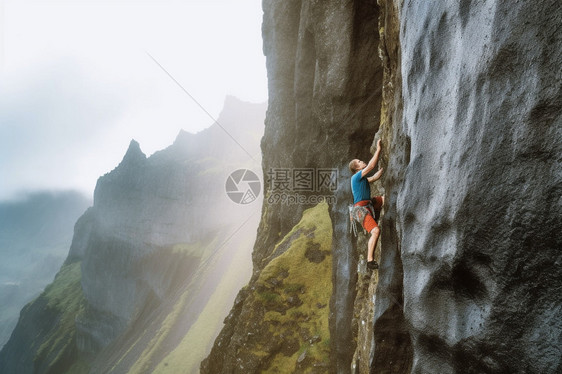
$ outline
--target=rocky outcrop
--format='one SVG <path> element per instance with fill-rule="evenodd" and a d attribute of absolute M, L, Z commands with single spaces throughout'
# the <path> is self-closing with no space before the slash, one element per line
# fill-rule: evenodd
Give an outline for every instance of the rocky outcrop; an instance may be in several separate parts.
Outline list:
<path fill-rule="evenodd" d="M 160 299 L 169 291 L 173 277 L 149 271 L 141 262 L 149 256 L 162 259 L 162 266 L 166 267 L 167 249 L 175 244 L 196 242 L 187 228 L 194 226 L 195 216 L 192 212 L 194 208 L 189 202 L 195 197 L 189 187 L 189 175 L 194 172 L 193 168 L 184 166 L 172 147 L 168 152 L 168 159 L 178 158 L 176 162 L 169 162 L 163 169 L 162 154 L 157 154 L 148 160 L 142 152 L 137 142 L 132 141 L 123 160 L 115 170 L 99 179 L 94 196 L 94 206 L 91 212 L 92 224 L 84 234 L 88 237 L 82 249 L 76 243 L 83 240 L 79 237 L 75 239 L 71 255 L 84 252 L 82 282 L 85 297 L 88 301 L 88 311 L 78 320 L 79 344 L 83 350 L 96 352 L 110 343 L 140 311 L 151 294 Z M 169 180 L 166 184 L 160 183 L 166 174 Z M 175 269 L 169 269 L 174 275 Z"/>
<path fill-rule="evenodd" d="M 338 168 L 338 184 L 330 210 L 332 224 L 333 292 L 331 300 L 331 372 L 419 373 L 553 373 L 561 371 L 561 257 L 560 253 L 561 135 L 561 19 L 560 6 L 556 1 L 534 2 L 471 1 L 430 3 L 422 1 L 383 1 L 321 1 L 264 1 L 264 51 L 267 57 L 270 98 L 265 134 L 262 142 L 264 174 L 274 168 Z M 386 169 L 381 186 L 387 198 L 382 221 L 380 269 L 371 276 L 363 271 L 356 248 L 347 231 L 346 205 L 349 201 L 347 162 L 354 157 L 365 159 L 379 122 L 383 149 L 380 165 Z M 258 237 L 254 250 L 254 273 L 250 287 L 257 286 L 277 246 L 298 221 L 307 205 L 274 205 L 275 187 L 268 186 Z M 228 359 L 222 372 L 236 372 L 259 364 L 231 350 L 243 337 L 244 312 L 253 301 L 250 291 L 243 289 L 208 361 Z"/>
<path fill-rule="evenodd" d="M 330 215 L 333 233 L 331 253 L 333 266 L 332 273 L 333 292 L 330 300 L 318 300 L 319 304 L 330 303 L 330 365 L 348 371 L 354 351 L 354 333 L 351 327 L 359 256 L 348 232 L 347 204 L 351 202 L 348 163 L 354 157 L 367 159 L 372 139 L 378 128 L 381 96 L 382 68 L 378 55 L 378 9 L 375 1 L 357 2 L 326 1 L 321 2 L 293 1 L 264 1 L 263 35 L 269 82 L 269 103 L 264 137 L 262 141 L 263 172 L 270 180 L 266 186 L 263 212 L 253 255 L 254 272 L 249 288 L 253 287 L 269 264 L 276 247 L 301 219 L 304 210 L 316 205 L 316 196 L 325 196 L 330 203 Z M 208 362 L 223 361 L 225 357 L 236 357 L 235 342 L 240 341 L 243 321 L 238 313 L 253 302 L 250 295 L 242 291 Z M 297 188 L 277 186 L 279 169 L 293 173 L 301 169 L 317 173 L 322 169 L 332 170 L 337 177 L 333 186 L 315 186 L 311 192 Z M 239 372 L 251 362 L 239 356 L 235 362 L 228 363 L 228 372 Z M 302 196 L 300 203 L 291 203 L 290 197 Z M 214 372 L 203 366 L 202 373 Z M 285 203 L 278 199 L 287 196 Z"/>
<path fill-rule="evenodd" d="M 561 370 L 560 339 L 562 335 L 561 295 L 562 273 L 560 247 L 561 211 L 560 198 L 562 175 L 560 171 L 562 91 L 559 69 L 562 49 L 560 4 L 556 1 L 507 3 L 499 1 L 428 4 L 419 0 L 399 5 L 386 2 L 389 45 L 399 46 L 398 50 L 386 49 L 390 73 L 384 84 L 395 86 L 385 99 L 386 109 L 395 113 L 381 128 L 391 147 L 384 162 L 393 173 L 384 180 L 389 203 L 384 223 L 382 278 L 387 273 L 387 281 L 379 283 L 376 294 L 375 342 L 393 339 L 397 332 L 385 330 L 386 316 L 402 308 L 412 346 L 412 372 L 470 373 L 555 373 Z M 376 345 L 373 370 L 379 372 L 378 362 L 391 373 Z M 392 362 L 402 358 L 397 350 Z"/>
<path fill-rule="evenodd" d="M 95 352 L 106 346 L 145 310 L 146 303 L 164 299 L 172 291 L 182 286 L 174 281 L 188 282 L 202 258 L 172 249 L 180 245 L 190 245 L 207 242 L 218 234 L 221 227 L 232 227 L 231 214 L 217 214 L 210 223 L 209 211 L 226 211 L 223 207 L 230 203 L 224 189 L 224 182 L 232 171 L 224 161 L 228 159 L 233 167 L 242 160 L 247 163 L 246 149 L 240 149 L 216 123 L 198 135 L 181 132 L 172 146 L 147 158 L 142 152 L 138 143 L 134 139 L 118 167 L 98 180 L 94 196 L 94 207 L 83 219 L 93 223 L 82 232 L 88 239 L 75 238 L 70 255 L 84 253 L 82 269 L 82 283 L 84 294 L 88 302 L 86 312 L 78 321 L 78 344 L 85 351 Z M 225 106 L 226 117 L 233 114 L 228 111 L 241 104 L 230 98 Z M 251 123 L 229 130 L 233 134 L 241 134 L 255 124 Z M 209 171 L 218 167 L 221 178 Z M 250 153 L 257 153 L 256 143 L 252 148 L 248 147 Z M 80 240 L 86 248 L 79 247 Z"/>

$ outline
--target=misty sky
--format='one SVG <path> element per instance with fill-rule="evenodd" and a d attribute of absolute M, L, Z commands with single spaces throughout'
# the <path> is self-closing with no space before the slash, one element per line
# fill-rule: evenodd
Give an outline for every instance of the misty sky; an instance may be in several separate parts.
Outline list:
<path fill-rule="evenodd" d="M 233 95 L 245 101 L 264 103 L 267 99 L 267 83 L 261 36 L 262 13 L 260 0 L 221 1 L 217 0 L 159 1 L 126 0 L 106 1 L 48 1 L 0 0 L 0 200 L 12 199 L 24 192 L 39 189 L 79 189 L 91 196 L 97 178 L 117 166 L 133 137 L 139 142 L 143 151 L 148 155 L 171 144 L 181 129 L 195 133 L 212 124 L 211 120 L 148 55 L 153 56 L 214 118 L 218 117 L 226 95 Z"/>

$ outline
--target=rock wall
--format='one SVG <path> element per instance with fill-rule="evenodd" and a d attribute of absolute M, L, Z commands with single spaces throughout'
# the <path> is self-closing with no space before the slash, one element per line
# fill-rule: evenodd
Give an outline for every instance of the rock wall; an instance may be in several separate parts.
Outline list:
<path fill-rule="evenodd" d="M 364 322 L 373 326 L 373 335 L 365 337 L 359 346 L 363 346 L 363 362 L 356 363 L 363 373 L 373 372 L 382 373 L 410 373 L 412 365 L 413 351 L 409 327 L 404 315 L 404 273 L 402 258 L 400 231 L 397 226 L 398 214 L 396 204 L 398 187 L 404 183 L 404 171 L 410 157 L 411 141 L 404 133 L 400 124 L 403 117 L 403 105 L 400 34 L 402 22 L 401 17 L 401 2 L 379 0 L 381 11 L 380 25 L 381 41 L 380 50 L 384 68 L 380 136 L 387 145 L 387 152 L 382 152 L 380 166 L 385 168 L 385 172 L 381 180 L 386 192 L 386 206 L 381 222 L 382 230 L 381 239 L 380 268 L 376 276 L 370 279 L 368 303 L 373 303 L 373 312 L 363 314 L 370 319 Z"/>
<path fill-rule="evenodd" d="M 371 373 L 553 373 L 561 371 L 561 239 L 561 131 L 561 8 L 558 2 L 512 2 L 467 0 L 458 2 L 394 1 L 264 1 L 264 51 L 267 57 L 270 96 L 265 135 L 262 141 L 264 176 L 270 168 L 338 167 L 338 188 L 330 212 L 333 228 L 333 292 L 331 300 L 331 371 Z M 360 261 L 364 254 L 362 239 L 357 245 L 347 233 L 347 206 L 350 194 L 346 166 L 351 158 L 367 159 L 379 121 L 383 150 L 380 165 L 386 169 L 381 185 L 387 199 L 382 223 L 380 269 L 371 276 L 364 272 Z M 277 244 L 294 226 L 307 205 L 279 206 L 265 203 L 254 253 L 254 283 L 266 267 Z M 229 372 L 241 371 L 245 361 L 229 348 L 230 343 L 240 338 L 240 311 L 244 309 L 249 293 L 242 291 L 209 360 L 236 357 Z M 266 186 L 265 199 L 275 192 Z"/>
<path fill-rule="evenodd" d="M 562 101 L 560 72 L 562 12 L 558 1 L 544 1 L 538 7 L 536 2 L 462 1 L 458 3 L 410 1 L 402 3 L 385 2 L 385 97 L 382 111 L 388 111 L 380 129 L 392 147 L 383 161 L 388 170 L 384 183 L 388 196 L 388 208 L 384 220 L 381 278 L 375 294 L 375 343 L 372 370 L 376 372 L 405 372 L 387 363 L 411 360 L 413 373 L 555 373 L 561 370 L 560 340 L 562 335 L 561 294 L 562 277 L 560 228 Z M 412 352 L 385 348 L 389 340 L 398 342 L 397 335 L 411 337 Z M 405 324 L 391 330 L 385 327 L 394 310 L 404 312 Z"/>
<path fill-rule="evenodd" d="M 347 163 L 354 157 L 365 159 L 369 157 L 369 148 L 379 125 L 380 91 L 382 71 L 378 55 L 378 9 L 374 1 L 342 3 L 338 1 L 312 2 L 308 1 L 278 2 L 264 2 L 264 49 L 267 59 L 270 101 L 263 144 L 277 144 L 277 148 L 264 147 L 264 171 L 271 167 L 302 167 L 335 168 L 339 171 L 335 203 L 330 206 L 334 234 L 332 247 L 333 255 L 333 296 L 331 302 L 331 334 L 339 337 L 332 340 L 332 366 L 341 366 L 340 370 L 347 370 L 353 354 L 354 344 L 352 322 L 358 254 L 348 232 L 347 219 L 347 206 L 351 201 Z M 266 219 L 268 223 L 275 219 L 292 224 L 291 220 L 299 216 L 298 211 L 269 206 Z M 254 250 L 266 251 L 272 244 L 258 242 Z"/>
<path fill-rule="evenodd" d="M 263 35 L 269 82 L 269 101 L 265 132 L 262 144 L 264 177 L 272 170 L 319 169 L 335 169 L 337 173 L 337 190 L 298 192 L 306 199 L 300 204 L 275 203 L 274 199 L 276 192 L 271 183 L 266 184 L 264 206 L 253 256 L 254 274 L 249 286 L 253 286 L 268 263 L 276 246 L 299 221 L 304 210 L 314 205 L 308 198 L 320 194 L 334 198 L 330 203 L 330 214 L 333 232 L 332 251 L 333 270 L 332 274 L 333 294 L 331 300 L 318 300 L 330 303 L 331 365 L 343 372 L 348 372 L 354 351 L 354 331 L 351 327 L 357 275 L 358 253 L 348 231 L 347 205 L 351 202 L 348 163 L 353 158 L 369 159 L 369 149 L 379 124 L 382 72 L 378 51 L 378 9 L 375 1 L 289 1 L 264 1 Z M 208 361 L 212 362 L 221 361 L 226 357 L 236 357 L 235 342 L 242 340 L 239 325 L 243 323 L 240 316 L 246 302 L 251 302 L 247 292 L 242 291 Z M 242 357 L 230 364 L 233 372 L 242 371 L 247 364 Z M 212 373 L 203 367 L 201 372 Z"/>

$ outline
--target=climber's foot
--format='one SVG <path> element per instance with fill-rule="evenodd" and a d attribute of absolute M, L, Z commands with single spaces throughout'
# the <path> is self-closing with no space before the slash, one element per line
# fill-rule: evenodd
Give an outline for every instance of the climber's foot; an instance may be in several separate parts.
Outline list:
<path fill-rule="evenodd" d="M 371 270 L 379 269 L 378 268 L 379 266 L 376 260 L 372 260 L 367 262 L 367 268 Z"/>

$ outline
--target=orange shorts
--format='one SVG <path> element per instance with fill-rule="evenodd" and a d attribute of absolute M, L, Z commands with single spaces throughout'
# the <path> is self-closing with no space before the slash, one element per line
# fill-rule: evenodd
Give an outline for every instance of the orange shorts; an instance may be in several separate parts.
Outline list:
<path fill-rule="evenodd" d="M 376 196 L 369 200 L 364 200 L 359 202 L 354 205 L 359 206 L 366 206 L 370 201 L 373 205 L 376 215 L 382 208 L 383 200 L 381 196 Z M 365 230 L 369 233 L 374 229 L 372 228 L 379 227 L 374 217 L 370 214 L 366 214 L 362 224 Z"/>

